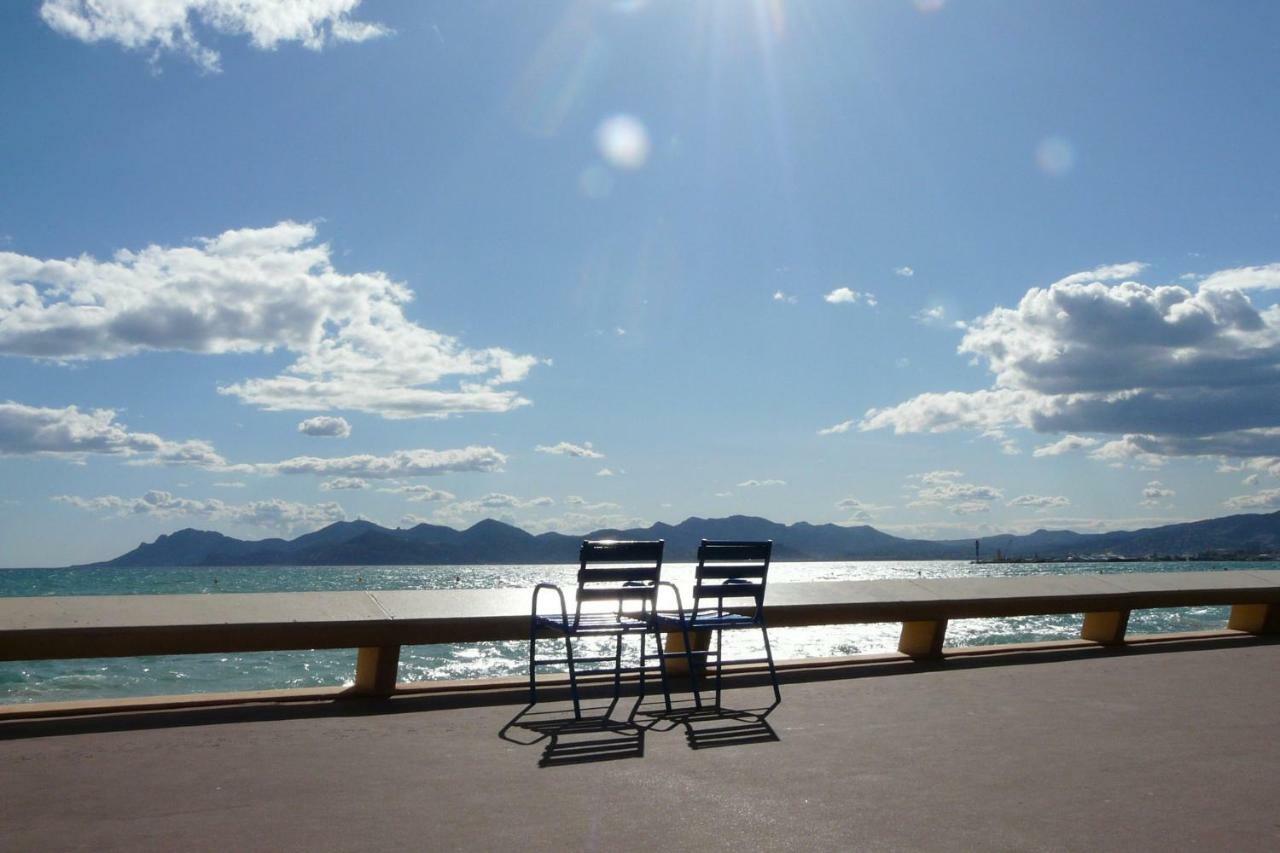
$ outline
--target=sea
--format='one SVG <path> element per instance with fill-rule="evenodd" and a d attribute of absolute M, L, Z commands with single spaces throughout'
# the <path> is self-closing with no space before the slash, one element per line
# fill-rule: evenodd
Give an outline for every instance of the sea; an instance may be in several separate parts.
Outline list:
<path fill-rule="evenodd" d="M 491 565 L 487 566 L 305 566 L 301 567 L 0 569 L 0 596 L 57 596 L 201 594 L 404 589 L 530 589 L 543 580 L 572 587 L 577 565 Z M 0 704 L 196 693 L 351 685 L 356 654 L 354 649 L 0 663 Z M 1012 576 L 1016 575 L 1280 569 L 1280 563 L 1194 562 L 1018 564 L 978 565 L 965 561 L 859 561 L 841 562 L 774 563 L 769 584 L 851 580 Z M 402 652 L 399 681 L 516 676 L 526 674 L 527 642 L 492 642 L 405 647 Z M 837 656 L 894 651 L 900 625 L 884 624 L 775 629 L 769 633 L 777 659 Z M 948 628 L 947 646 L 967 646 L 1064 639 L 1078 636 L 1080 617 L 1054 615 L 954 621 Z M 1225 606 L 1138 611 L 1130 617 L 1130 633 L 1161 633 L 1224 628 L 1228 614 Z M 726 633 L 725 657 L 756 655 L 760 648 L 756 632 Z M 667 564 L 662 576 L 678 583 L 692 580 L 693 564 Z"/>

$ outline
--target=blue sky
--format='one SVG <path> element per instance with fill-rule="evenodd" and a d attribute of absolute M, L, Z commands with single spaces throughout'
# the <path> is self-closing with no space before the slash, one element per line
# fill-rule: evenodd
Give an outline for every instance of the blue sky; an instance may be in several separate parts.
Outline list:
<path fill-rule="evenodd" d="M 247 537 L 293 535 L 340 518 L 467 525 L 487 516 L 575 534 L 603 526 L 748 512 L 782 521 L 869 523 L 900 535 L 951 536 L 1052 527 L 1096 530 L 1280 508 L 1280 199 L 1279 7 L 1272 3 L 757 2 L 385 3 L 245 4 L 45 1 L 0 5 L 0 554 L 0 565 L 53 565 L 110 557 L 156 535 L 190 525 Z"/>

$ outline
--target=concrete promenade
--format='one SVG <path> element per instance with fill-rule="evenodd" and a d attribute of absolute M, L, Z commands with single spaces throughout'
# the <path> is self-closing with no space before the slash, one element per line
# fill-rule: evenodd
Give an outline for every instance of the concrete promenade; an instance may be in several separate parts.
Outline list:
<path fill-rule="evenodd" d="M 628 699 L 615 712 L 617 727 L 562 728 L 564 702 L 518 718 L 519 703 L 450 708 L 440 699 L 415 698 L 141 713 L 0 723 L 0 850 L 140 849 L 237 850 L 840 850 L 1280 850 L 1280 642 L 1243 638 L 1114 651 L 1025 652 L 929 665 L 905 663 L 855 666 L 838 679 L 784 684 L 784 702 L 765 718 L 657 720 L 648 731 L 625 726 Z M 726 705 L 741 708 L 770 699 L 767 689 L 752 687 L 725 694 Z"/>

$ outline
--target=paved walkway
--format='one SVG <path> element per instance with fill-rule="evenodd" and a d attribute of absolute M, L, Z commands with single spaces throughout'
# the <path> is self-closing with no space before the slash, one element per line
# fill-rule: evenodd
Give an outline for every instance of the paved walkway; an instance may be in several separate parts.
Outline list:
<path fill-rule="evenodd" d="M 981 662 L 949 662 L 937 668 L 871 667 L 852 679 L 784 684 L 784 702 L 767 717 L 660 722 L 647 732 L 625 727 L 548 733 L 559 714 L 524 715 L 505 734 L 498 734 L 521 709 L 511 705 L 425 710 L 421 699 L 394 699 L 378 714 L 355 702 L 177 712 L 0 724 L 0 849 L 479 850 L 1044 850 L 1280 850 L 1280 643 L 1140 652 L 1010 656 Z M 726 704 L 764 702 L 769 691 L 751 687 L 726 696 Z"/>

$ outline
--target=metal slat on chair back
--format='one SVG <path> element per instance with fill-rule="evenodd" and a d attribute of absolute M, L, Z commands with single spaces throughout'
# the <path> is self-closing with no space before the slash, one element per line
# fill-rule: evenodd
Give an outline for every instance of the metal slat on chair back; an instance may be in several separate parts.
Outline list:
<path fill-rule="evenodd" d="M 750 598 L 755 601 L 757 619 L 761 613 L 771 557 L 772 541 L 724 541 L 702 540 L 698 552 L 698 563 L 695 574 L 694 601 L 695 612 L 700 606 L 700 599 L 716 599 L 718 608 L 724 609 L 726 600 Z"/>
<path fill-rule="evenodd" d="M 664 541 L 628 541 L 603 540 L 582 542 L 577 594 L 579 607 L 583 601 L 615 601 L 621 606 L 622 602 L 639 600 L 651 604 L 655 603 L 660 578 Z"/>

